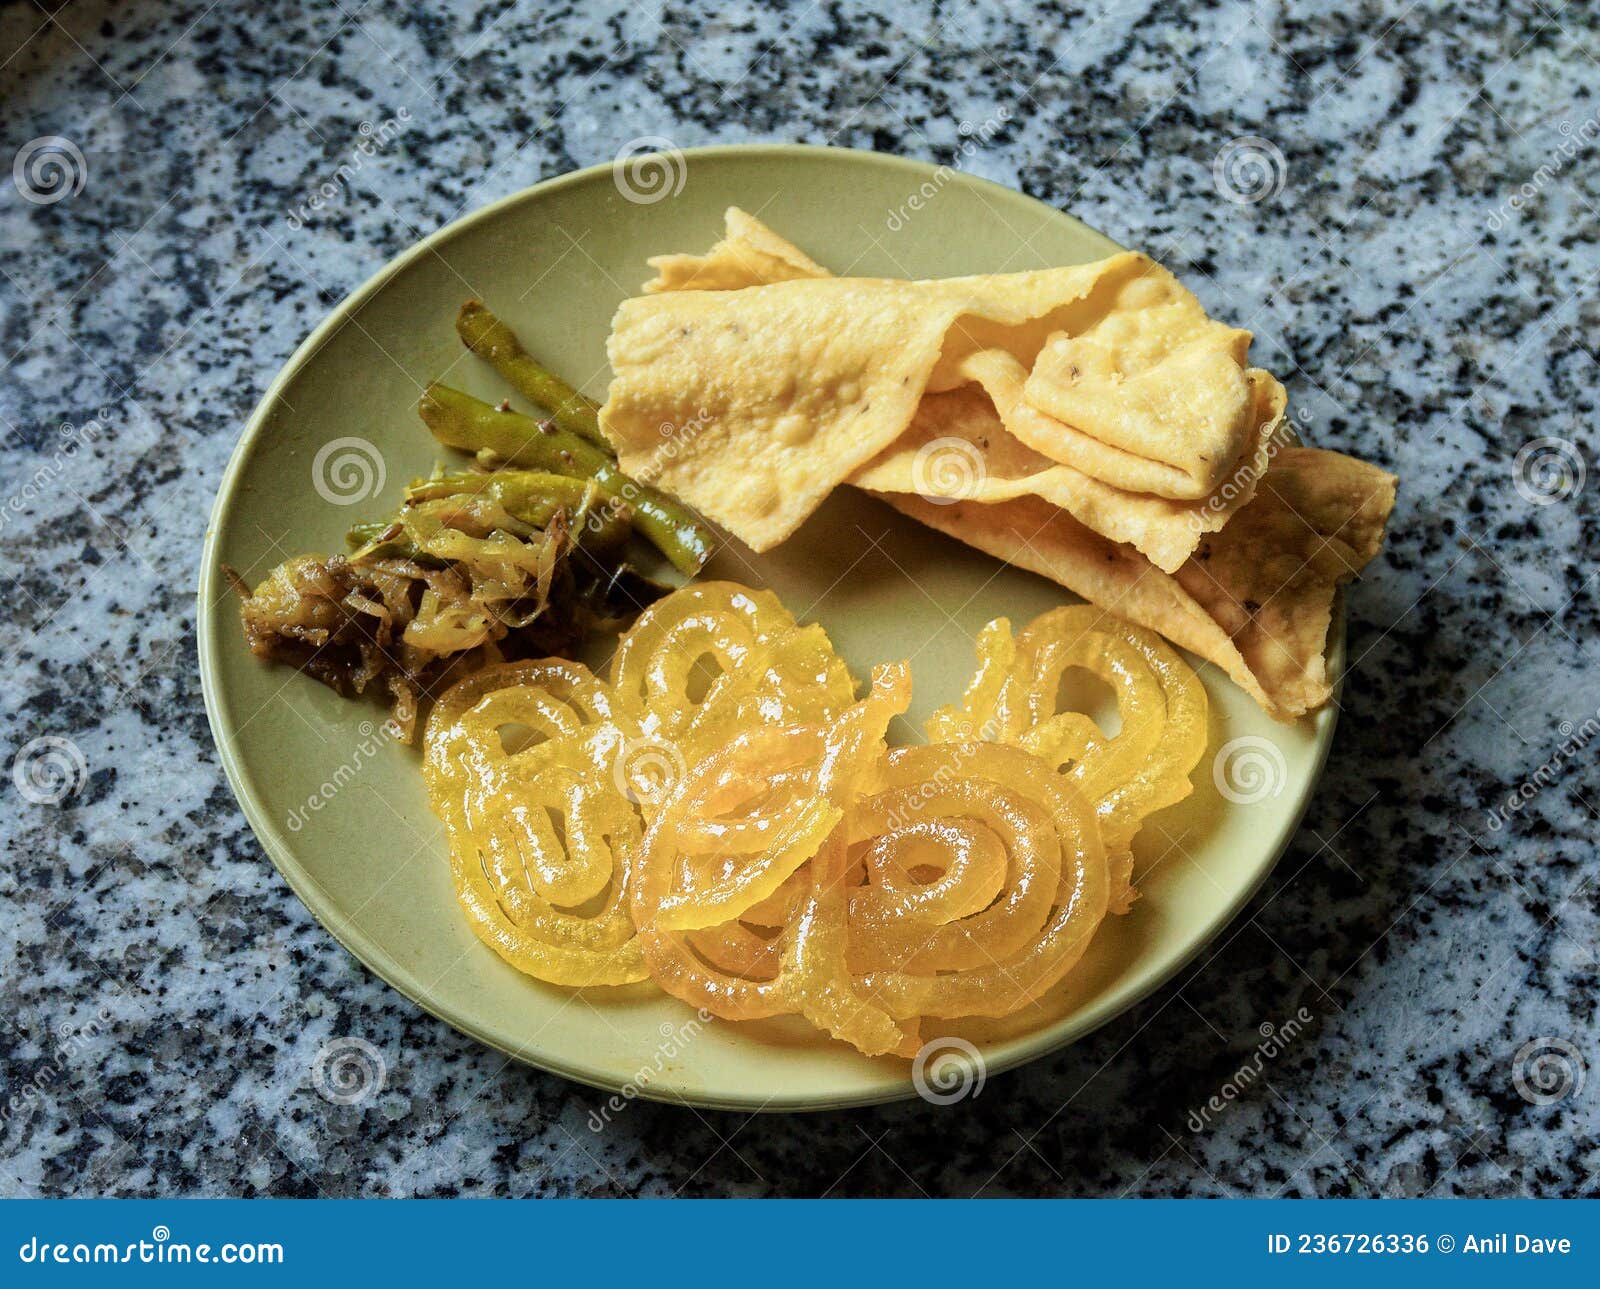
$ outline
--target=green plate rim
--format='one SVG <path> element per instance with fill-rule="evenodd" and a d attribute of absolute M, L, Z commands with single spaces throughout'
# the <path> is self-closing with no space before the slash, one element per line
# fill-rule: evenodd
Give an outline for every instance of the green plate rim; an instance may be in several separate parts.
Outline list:
<path fill-rule="evenodd" d="M 596 1078 L 553 1053 L 514 1050 L 477 1028 L 472 1021 L 435 1006 L 425 989 L 416 988 L 379 940 L 342 923 L 331 898 L 300 864 L 253 791 L 235 756 L 231 734 L 222 727 L 217 650 L 240 645 L 237 630 L 230 634 L 220 624 L 233 618 L 210 607 L 233 604 L 217 555 L 218 534 L 224 530 L 248 460 L 276 402 L 295 374 L 352 315 L 399 273 L 443 243 L 514 206 L 614 169 L 608 161 L 546 179 L 454 220 L 394 256 L 334 307 L 284 363 L 257 403 L 223 473 L 205 532 L 197 590 L 196 641 L 207 721 L 228 782 L 255 837 L 291 890 L 338 943 L 374 974 L 429 1015 L 514 1060 L 601 1091 L 619 1093 L 623 1085 Z M 1211 920 L 1184 953 L 1127 997 L 1105 998 L 1027 1037 L 1008 1058 L 985 1065 L 988 1078 L 1065 1048 L 1143 1001 L 1183 971 L 1235 918 L 1265 882 L 1298 831 L 1325 768 L 1337 722 L 1344 676 L 1346 623 L 1342 590 L 1335 598 L 1327 648 L 1328 669 L 1334 678 L 1332 699 L 1314 717 L 1316 756 L 1299 798 L 1255 875 Z M 895 167 L 928 180 L 950 167 L 874 151 L 803 144 L 706 145 L 678 150 L 689 165 L 698 157 L 782 158 L 821 154 L 845 163 Z M 640 1088 L 636 1095 L 661 1103 L 732 1112 L 817 1112 L 911 1100 L 918 1095 L 909 1077 L 902 1089 L 812 1100 L 788 1097 L 761 1103 L 708 1096 L 701 1099 Z M 1019 196 L 1103 239 L 1107 235 L 1043 201 L 984 178 L 956 170 L 957 181 L 994 188 L 1010 197 Z"/>

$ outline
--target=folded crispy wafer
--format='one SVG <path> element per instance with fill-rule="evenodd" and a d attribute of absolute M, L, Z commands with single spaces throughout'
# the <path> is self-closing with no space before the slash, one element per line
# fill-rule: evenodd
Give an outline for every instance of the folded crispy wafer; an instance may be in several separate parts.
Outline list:
<path fill-rule="evenodd" d="M 759 551 L 780 542 L 853 470 L 870 469 L 879 490 L 937 493 L 940 485 L 915 473 L 915 421 L 926 397 L 976 380 L 1002 415 L 1003 429 L 984 450 L 992 453 L 960 495 L 998 500 L 1027 493 L 1048 498 L 1108 537 L 1134 543 L 1164 569 L 1174 569 L 1249 496 L 1282 413 L 1282 390 L 1268 374 L 1243 365 L 1249 334 L 1214 323 L 1168 271 L 1136 252 L 1073 268 L 914 283 L 875 279 L 832 279 L 802 251 L 740 210 L 731 209 L 724 238 L 704 255 L 655 256 L 656 277 L 617 313 L 609 348 L 615 377 L 601 420 L 626 469 L 692 501 Z M 1062 385 L 1071 363 L 1035 372 L 1042 393 L 1101 411 L 1083 422 L 1112 437 L 1102 444 L 1029 403 L 1030 369 L 1074 335 L 1096 359 L 1076 386 Z M 1126 397 L 1105 358 L 1120 340 L 1128 376 Z M 1126 448 L 1145 434 L 1166 456 L 1144 460 Z M 724 295 L 758 285 L 785 287 L 777 293 Z"/>
<path fill-rule="evenodd" d="M 1205 536 L 1192 558 L 1171 575 L 1161 571 L 1130 548 L 1108 540 L 1038 498 L 1027 497 L 996 504 L 962 503 L 941 506 L 915 496 L 879 494 L 907 515 L 1009 563 L 1029 569 L 1215 663 L 1278 720 L 1292 720 L 1323 705 L 1332 694 L 1325 653 L 1335 589 L 1356 576 L 1378 551 L 1395 496 L 1396 478 L 1379 468 L 1338 453 L 1299 447 L 1279 448 L 1253 499 L 1221 531 Z"/>
<path fill-rule="evenodd" d="M 601 417 L 628 470 L 686 496 L 760 551 L 783 539 L 842 480 L 869 490 L 912 517 L 1006 561 L 1033 570 L 1217 663 L 1271 714 L 1287 721 L 1324 704 L 1332 693 L 1324 653 L 1334 591 L 1376 555 L 1395 496 L 1395 478 L 1350 456 L 1286 445 L 1284 388 L 1266 372 L 1245 365 L 1249 334 L 1213 321 L 1167 270 L 1132 252 L 1078 268 L 928 282 L 836 278 L 755 218 L 731 208 L 725 237 L 703 256 L 656 256 L 650 299 L 623 304 L 610 343 L 616 379 Z"/>

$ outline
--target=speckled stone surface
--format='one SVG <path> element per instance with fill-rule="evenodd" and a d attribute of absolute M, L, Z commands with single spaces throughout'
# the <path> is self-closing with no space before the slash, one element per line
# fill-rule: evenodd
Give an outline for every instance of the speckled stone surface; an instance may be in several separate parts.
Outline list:
<path fill-rule="evenodd" d="M 1174 3 L 720 6 L 363 3 L 221 5 L 82 2 L 0 7 L 0 151 L 17 165 L 0 179 L 0 536 L 4 859 L 0 879 L 0 1194 L 1594 1195 L 1600 1188 L 1596 810 L 1596 495 L 1600 31 L 1585 5 Z M 791 1119 L 701 1114 L 636 1102 L 598 1134 L 586 1125 L 601 1096 L 506 1061 L 422 1013 L 365 971 L 316 925 L 263 857 L 223 780 L 202 708 L 193 637 L 196 568 L 211 498 L 246 417 L 272 374 L 328 308 L 398 250 L 461 213 L 651 135 L 685 146 L 742 139 L 832 142 L 941 161 L 1003 108 L 1010 120 L 962 166 L 1052 202 L 1172 265 L 1216 311 L 1255 330 L 1262 363 L 1284 373 L 1310 438 L 1393 468 L 1405 481 L 1388 548 L 1350 598 L 1352 675 L 1330 769 L 1302 831 L 1265 890 L 1180 981 L 1072 1049 L 990 1082 L 977 1099 Z M 360 1037 L 387 1066 L 384 1089 L 346 1106 L 319 1094 L 305 1055 L 333 1037 Z M 404 111 L 411 121 L 324 209 L 294 228 L 288 219 L 373 125 Z M 1263 1028 L 1304 1015 L 1276 1055 L 1256 1058 Z M 1490 812 L 1526 783 L 1525 802 L 1491 827 Z"/>

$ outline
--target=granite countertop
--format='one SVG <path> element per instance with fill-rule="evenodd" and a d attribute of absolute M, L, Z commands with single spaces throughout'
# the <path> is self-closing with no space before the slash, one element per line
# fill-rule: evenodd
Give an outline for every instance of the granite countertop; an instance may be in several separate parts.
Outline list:
<path fill-rule="evenodd" d="M 15 166 L 0 195 L 5 380 L 0 383 L 0 537 L 8 610 L 0 627 L 5 862 L 0 867 L 0 1194 L 1596 1195 L 1600 1160 L 1595 769 L 1597 500 L 1595 335 L 1600 333 L 1599 30 L 1583 6 L 1531 0 L 1495 5 L 1159 3 L 724 6 L 314 3 L 292 6 L 81 1 L 0 7 L 0 144 Z M 1069 1050 L 1002 1077 L 956 1108 L 914 1104 L 797 1119 L 704 1114 L 637 1102 L 598 1135 L 585 1126 L 602 1095 L 511 1063 L 427 1016 L 362 968 L 315 923 L 265 859 L 224 780 L 203 713 L 193 634 L 197 566 L 210 503 L 245 420 L 271 376 L 328 308 L 397 251 L 461 213 L 652 135 L 678 144 L 789 139 L 951 160 L 969 123 L 1006 109 L 1005 126 L 961 165 L 1050 202 L 1169 263 L 1214 307 L 1252 327 L 1318 444 L 1356 451 L 1404 479 L 1388 547 L 1350 597 L 1351 674 L 1331 763 L 1305 824 L 1265 890 L 1179 981 Z M 321 1095 L 303 1057 L 305 1036 L 360 1035 L 387 1063 L 383 1090 L 352 1105 Z M 288 218 L 369 128 L 406 112 L 408 125 L 320 212 Z M 1258 1062 L 1262 1032 L 1303 1012 L 1292 1041 Z"/>

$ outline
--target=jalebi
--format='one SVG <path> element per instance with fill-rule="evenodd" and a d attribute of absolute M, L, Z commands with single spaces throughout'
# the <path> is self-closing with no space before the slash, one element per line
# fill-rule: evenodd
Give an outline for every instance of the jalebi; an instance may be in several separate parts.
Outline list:
<path fill-rule="evenodd" d="M 773 594 L 722 583 L 704 583 L 682 590 L 649 608 L 622 639 L 610 686 L 577 663 L 554 660 L 489 667 L 456 684 L 438 704 L 427 725 L 425 773 L 434 810 L 447 825 L 456 893 L 476 933 L 514 966 L 553 984 L 628 984 L 647 977 L 626 904 L 627 877 L 646 822 L 684 770 L 741 730 L 828 719 L 854 702 L 854 683 L 819 626 L 799 627 Z M 794 862 L 809 861 L 814 845 Z"/>
<path fill-rule="evenodd" d="M 1146 814 L 1181 797 L 1205 737 L 1205 695 L 1194 675 L 1154 637 L 1084 608 L 1047 613 L 1014 640 L 1002 619 L 981 636 L 978 671 L 961 702 L 929 720 L 930 746 L 889 749 L 887 727 L 911 702 L 907 664 L 877 667 L 865 698 L 819 626 L 799 626 L 771 593 L 707 582 L 676 592 L 645 611 L 619 644 L 609 684 L 569 661 L 491 667 L 456 685 L 428 721 L 426 774 L 434 807 L 448 829 L 457 894 L 476 933 L 519 970 L 563 986 L 653 982 L 672 995 L 730 1021 L 794 1014 L 868 1054 L 917 1052 L 922 1018 L 1009 1015 L 1034 1002 L 1076 964 L 1105 914 L 1131 899 L 1129 842 Z M 1123 728 L 1110 738 L 1084 713 L 1056 711 L 1061 672 L 1080 665 L 1114 686 Z"/>
<path fill-rule="evenodd" d="M 741 1020 L 794 1012 L 868 1052 L 904 1048 L 908 1038 L 890 1016 L 858 993 L 848 970 L 847 832 L 840 823 L 864 788 L 877 785 L 889 720 L 905 710 L 910 698 L 909 671 L 901 664 L 876 670 L 868 697 L 826 724 L 797 725 L 745 734 L 701 763 L 677 788 L 649 828 L 634 889 L 633 908 L 651 975 L 667 992 L 725 1018 Z"/>
<path fill-rule="evenodd" d="M 433 808 L 447 828 L 456 894 L 475 932 L 513 966 L 546 981 L 567 985 L 620 985 L 647 979 L 643 957 L 626 905 L 627 866 L 641 839 L 641 822 L 610 771 L 623 741 L 608 687 L 576 663 L 550 660 L 492 666 L 461 681 L 443 697 L 428 721 L 424 772 Z"/>
<path fill-rule="evenodd" d="M 860 803 L 850 817 L 851 838 L 867 842 L 866 863 L 870 879 L 850 892 L 851 958 L 860 989 L 896 1017 L 1002 1016 L 1032 1003 L 1078 960 L 1107 910 L 1108 878 L 1092 807 L 1079 790 L 1029 751 L 990 743 L 973 742 L 893 749 L 887 756 L 885 790 Z"/>
<path fill-rule="evenodd" d="M 1192 789 L 1189 777 L 1207 742 L 1207 702 L 1204 688 L 1191 668 L 1157 635 L 1086 605 L 1058 608 L 1039 617 L 1014 640 L 1006 619 L 992 621 L 978 637 L 978 670 L 960 704 L 937 710 L 927 723 L 926 734 L 934 743 L 978 737 L 1031 750 L 1082 790 L 1094 804 L 1112 873 L 1111 910 L 1125 913 L 1133 900 L 1131 842 L 1147 816 L 1186 797 Z M 1121 725 L 1110 737 L 1084 712 L 1057 710 L 1062 675 L 1070 668 L 1084 668 L 1113 689 Z"/>
<path fill-rule="evenodd" d="M 751 728 L 832 720 L 854 701 L 855 683 L 820 625 L 799 626 L 774 594 L 719 581 L 683 587 L 646 610 L 622 639 L 613 664 L 613 686 L 621 709 L 633 717 L 644 736 L 670 743 L 679 755 L 690 761 Z"/>

